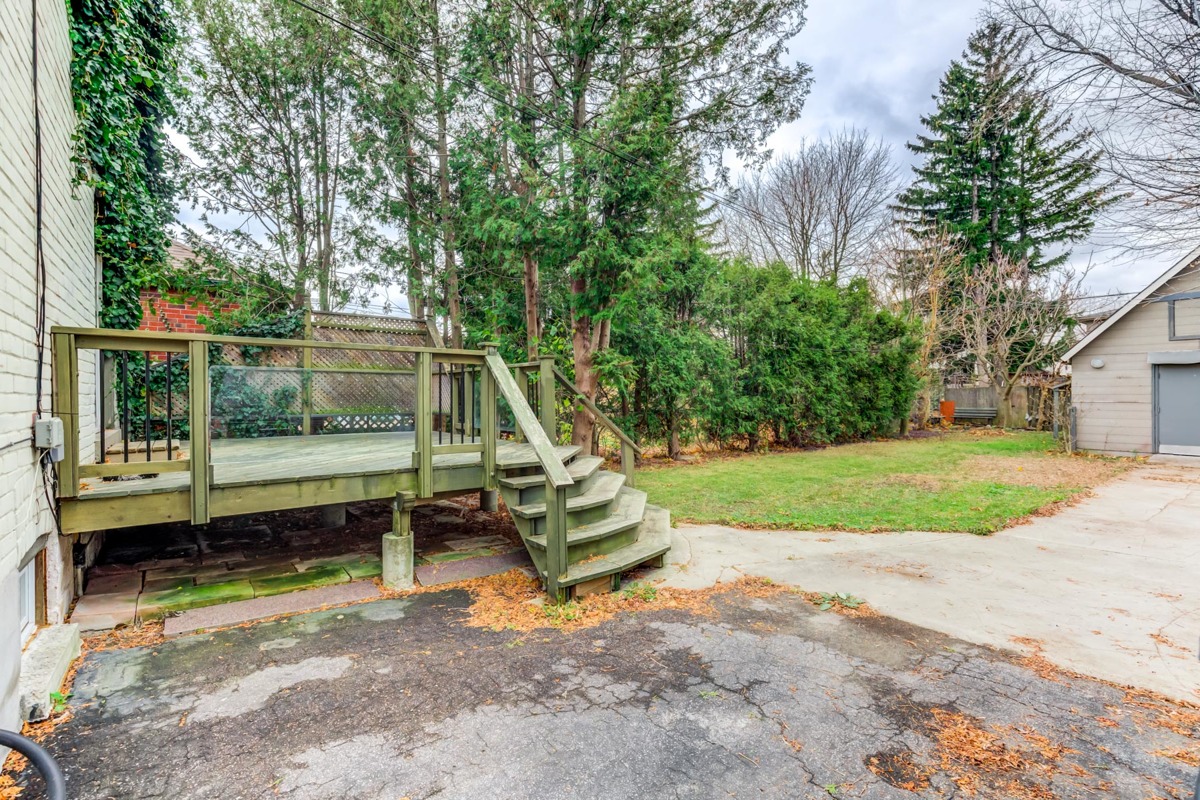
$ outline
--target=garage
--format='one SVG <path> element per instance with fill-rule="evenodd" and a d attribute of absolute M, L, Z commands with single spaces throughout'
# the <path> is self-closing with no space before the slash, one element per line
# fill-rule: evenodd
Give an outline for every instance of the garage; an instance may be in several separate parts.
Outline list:
<path fill-rule="evenodd" d="M 1077 449 L 1110 455 L 1129 456 L 1165 455 L 1200 459 L 1200 247 L 1185 256 L 1110 316 L 1092 327 L 1063 357 L 1070 365 L 1071 383 L 1072 445 Z"/>

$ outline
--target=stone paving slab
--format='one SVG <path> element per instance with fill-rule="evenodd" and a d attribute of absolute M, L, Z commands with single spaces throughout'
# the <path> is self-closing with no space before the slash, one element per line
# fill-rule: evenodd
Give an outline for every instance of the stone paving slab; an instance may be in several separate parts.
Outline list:
<path fill-rule="evenodd" d="M 306 572 L 318 567 L 333 565 L 349 568 L 352 564 L 379 562 L 379 557 L 376 553 L 352 552 L 316 558 L 310 558 L 295 561 L 295 568 L 297 572 Z"/>
<path fill-rule="evenodd" d="M 86 585 L 86 591 L 93 594 L 138 593 L 142 587 L 142 574 L 133 570 L 128 572 L 116 573 L 109 575 L 98 575 L 89 579 Z"/>
<path fill-rule="evenodd" d="M 146 581 L 150 580 L 207 575 L 217 575 L 229 572 L 225 563 L 219 563 L 202 566 L 196 565 L 181 565 L 146 570 Z"/>
<path fill-rule="evenodd" d="M 426 586 L 438 585 L 463 580 L 499 574 L 530 564 L 530 559 L 527 553 L 522 550 L 503 554 L 470 558 L 454 561 L 419 566 L 413 571 L 421 585 Z"/>
<path fill-rule="evenodd" d="M 142 587 L 142 591 L 150 593 L 165 591 L 177 590 L 206 582 L 187 576 L 180 576 L 176 577 L 156 578 L 147 578 Z M 209 583 L 222 582 L 218 577 L 207 581 Z"/>
<path fill-rule="evenodd" d="M 382 575 L 382 560 L 378 557 L 367 558 L 345 563 L 341 565 L 350 576 L 352 580 L 359 580 L 376 577 Z"/>
<path fill-rule="evenodd" d="M 199 630 L 227 626 L 283 614 L 310 611 L 326 606 L 360 601 L 380 596 L 379 590 L 372 581 L 355 581 L 357 582 L 329 586 L 190 610 L 166 619 L 164 631 L 167 636 L 174 636 Z"/>
<path fill-rule="evenodd" d="M 511 545 L 502 549 L 498 548 L 483 548 L 474 550 L 454 551 L 449 551 L 438 553 L 425 553 L 420 556 L 424 563 L 437 564 L 497 555 L 512 549 Z"/>
<path fill-rule="evenodd" d="M 151 570 L 175 568 L 180 567 L 190 567 L 196 565 L 199 561 L 198 557 L 177 557 L 175 558 L 166 558 L 145 560 L 135 563 L 132 568 L 140 571 Z"/>
<path fill-rule="evenodd" d="M 491 535 L 457 539 L 448 538 L 443 542 L 448 548 L 458 551 L 496 547 L 506 548 L 511 546 L 511 542 L 508 538 L 498 535 Z"/>
<path fill-rule="evenodd" d="M 292 564 L 261 566 L 254 562 L 248 562 L 252 565 L 244 568 L 239 567 L 224 573 L 212 574 L 205 576 L 197 576 L 196 585 L 202 585 L 222 582 L 230 580 L 249 580 L 254 581 L 281 576 L 292 576 L 299 574 Z"/>
<path fill-rule="evenodd" d="M 139 571 L 135 565 L 126 563 L 107 563 L 103 564 L 98 564 L 88 569 L 89 576 L 105 576 Z"/>
<path fill-rule="evenodd" d="M 86 594 L 79 599 L 72 613 L 71 622 L 79 625 L 80 630 L 84 632 L 109 629 L 132 623 L 136 615 L 137 605 L 137 593 L 121 593 L 119 594 Z"/>

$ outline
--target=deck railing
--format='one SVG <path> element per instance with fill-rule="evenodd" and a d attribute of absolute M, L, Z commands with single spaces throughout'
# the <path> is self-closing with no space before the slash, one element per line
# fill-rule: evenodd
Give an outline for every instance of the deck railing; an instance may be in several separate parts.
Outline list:
<path fill-rule="evenodd" d="M 191 380 L 194 374 L 208 374 L 208 342 L 193 337 L 112 330 L 55 328 L 52 332 L 53 374 L 53 413 L 64 422 L 64 458 L 59 467 L 59 498 L 78 497 L 81 480 L 91 478 L 118 478 L 146 474 L 189 472 L 191 485 L 207 488 L 210 475 L 208 436 L 208 381 Z M 96 409 L 83 409 L 79 383 L 79 353 L 92 349 L 109 353 L 101 364 Z M 84 415 L 99 415 L 99 440 L 97 444 L 97 464 L 80 464 L 80 423 Z M 154 412 L 154 375 L 162 374 L 164 401 L 161 430 Z M 202 498 L 193 493 L 192 520 L 208 522 L 206 492 Z M 110 420 L 120 432 L 118 452 L 110 460 Z M 156 461 L 155 433 L 161 433 L 162 448 Z M 140 378 L 141 390 L 136 398 L 128 388 Z M 186 375 L 176 375 L 176 366 L 185 364 Z M 183 410 L 176 407 L 181 394 L 186 401 Z M 190 442 L 185 455 L 182 442 L 185 438 Z M 139 406 L 135 425 L 133 405 Z M 142 439 L 133 438 L 140 428 Z"/>
<path fill-rule="evenodd" d="M 64 460 L 59 466 L 59 497 L 78 498 L 82 480 L 122 480 L 144 475 L 187 472 L 193 524 L 209 522 L 208 497 L 213 478 L 211 456 L 213 439 L 315 436 L 352 432 L 414 431 L 415 451 L 400 468 L 417 468 L 422 497 L 433 495 L 432 459 L 437 453 L 484 451 L 497 432 L 476 422 L 473 397 L 484 369 L 484 352 L 430 347 L 94 329 L 56 328 L 52 331 L 55 415 L 64 420 Z M 84 408 L 79 383 L 79 356 L 88 350 L 101 352 L 100 385 L 94 407 Z M 80 463 L 80 420 L 101 416 L 96 463 Z"/>
<path fill-rule="evenodd" d="M 573 383 L 556 367 L 552 367 L 554 378 L 568 392 L 573 404 L 578 403 L 588 410 L 602 426 L 608 428 L 621 443 L 621 469 L 626 478 L 626 486 L 635 487 L 635 467 L 636 457 L 643 454 L 642 448 L 606 415 Z"/>
<path fill-rule="evenodd" d="M 558 410 L 580 403 L 620 440 L 622 468 L 631 487 L 637 444 L 557 369 L 551 356 L 509 366 L 491 344 L 481 351 L 340 341 L 324 341 L 56 327 L 52 332 L 55 415 L 64 420 L 64 460 L 59 466 L 59 498 L 77 498 L 84 480 L 127 480 L 139 476 L 187 472 L 191 522 L 202 525 L 210 520 L 209 497 L 213 482 L 212 443 L 214 439 L 326 435 L 357 431 L 413 431 L 411 463 L 397 463 L 397 469 L 415 470 L 418 497 L 429 498 L 435 495 L 434 460 L 439 455 L 478 453 L 486 491 L 498 489 L 497 441 L 508 436 L 530 445 L 546 478 L 549 584 L 553 595 L 566 568 L 566 489 L 574 483 L 555 449 L 559 438 Z M 102 353 L 97 408 L 84 408 L 79 385 L 79 356 L 88 350 Z M 95 463 L 80 463 L 80 420 L 98 413 L 100 433 Z"/>

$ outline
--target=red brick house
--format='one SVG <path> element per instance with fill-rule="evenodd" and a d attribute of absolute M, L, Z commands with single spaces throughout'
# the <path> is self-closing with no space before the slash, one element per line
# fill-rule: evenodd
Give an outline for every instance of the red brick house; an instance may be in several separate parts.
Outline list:
<path fill-rule="evenodd" d="M 197 320 L 201 317 L 211 317 L 214 309 L 209 302 L 193 293 L 172 293 L 169 286 L 165 293 L 155 289 L 143 289 L 140 294 L 143 315 L 139 330 L 157 332 L 204 333 L 206 328 Z M 178 269 L 197 268 L 195 252 L 181 242 L 173 240 L 168 253 L 172 266 Z M 238 303 L 224 302 L 218 306 L 218 311 L 227 312 L 240 308 Z"/>

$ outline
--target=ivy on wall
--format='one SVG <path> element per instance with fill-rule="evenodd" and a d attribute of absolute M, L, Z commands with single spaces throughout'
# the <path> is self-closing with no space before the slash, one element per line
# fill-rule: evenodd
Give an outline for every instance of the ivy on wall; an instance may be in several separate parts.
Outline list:
<path fill-rule="evenodd" d="M 168 239 L 166 228 L 175 216 L 174 163 L 178 155 L 165 136 L 164 122 L 174 111 L 172 99 L 178 91 L 176 52 L 179 42 L 178 33 L 164 0 L 67 0 L 72 48 L 72 90 L 77 120 L 75 160 L 80 183 L 93 187 L 95 194 L 95 249 L 103 264 L 100 322 L 105 327 L 135 329 L 141 321 L 140 288 L 153 285 L 166 266 Z"/>

